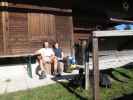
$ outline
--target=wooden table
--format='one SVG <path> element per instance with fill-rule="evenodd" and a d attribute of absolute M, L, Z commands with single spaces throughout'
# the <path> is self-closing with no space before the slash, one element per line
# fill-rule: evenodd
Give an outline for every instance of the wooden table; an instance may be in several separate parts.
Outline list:
<path fill-rule="evenodd" d="M 32 77 L 32 72 L 31 61 L 33 56 L 37 56 L 35 54 L 27 53 L 28 54 L 24 54 L 10 55 L 1 55 L 0 58 L 1 59 L 13 58 L 17 58 L 24 57 L 26 59 L 27 65 L 27 70 L 29 77 L 33 78 Z"/>

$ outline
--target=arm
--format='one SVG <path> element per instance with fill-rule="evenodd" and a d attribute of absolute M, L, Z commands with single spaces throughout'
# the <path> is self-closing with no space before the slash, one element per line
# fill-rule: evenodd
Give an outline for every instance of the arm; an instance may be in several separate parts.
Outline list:
<path fill-rule="evenodd" d="M 36 55 L 40 55 L 41 54 L 39 50 L 37 50 L 37 52 L 36 50 L 34 54 Z"/>
<path fill-rule="evenodd" d="M 34 54 L 36 55 L 37 59 L 35 59 L 39 62 L 42 58 L 41 54 L 41 50 L 37 50 L 37 52 L 36 50 Z"/>

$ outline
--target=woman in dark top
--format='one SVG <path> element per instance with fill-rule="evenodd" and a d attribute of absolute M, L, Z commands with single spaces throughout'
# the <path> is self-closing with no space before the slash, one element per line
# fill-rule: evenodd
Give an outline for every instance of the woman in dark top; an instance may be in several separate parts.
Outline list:
<path fill-rule="evenodd" d="M 64 67 L 62 61 L 63 63 L 63 53 L 61 48 L 60 48 L 58 43 L 56 42 L 54 45 L 54 49 L 53 50 L 55 54 L 56 58 L 57 56 L 58 64 L 57 69 L 58 75 L 62 75 L 60 74 L 62 73 L 64 68 L 62 67 Z"/>
<path fill-rule="evenodd" d="M 63 60 L 63 53 L 61 48 L 59 48 L 59 44 L 57 43 L 55 43 L 54 47 L 54 51 L 56 58 L 57 56 L 58 61 Z"/>

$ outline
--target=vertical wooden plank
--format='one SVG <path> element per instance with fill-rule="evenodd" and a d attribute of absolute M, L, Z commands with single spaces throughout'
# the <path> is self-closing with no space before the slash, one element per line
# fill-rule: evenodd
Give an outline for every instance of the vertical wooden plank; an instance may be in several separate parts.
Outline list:
<path fill-rule="evenodd" d="M 57 37 L 56 28 L 55 19 L 55 15 L 53 15 L 53 25 L 54 37 L 57 42 L 57 38 L 55 37 Z"/>
<path fill-rule="evenodd" d="M 9 12 L 9 19 L 8 23 L 9 23 L 8 27 L 8 31 L 6 35 L 7 39 L 7 50 L 8 54 L 17 54 L 24 53 L 28 53 L 30 52 L 29 45 L 29 41 L 28 37 L 29 37 L 27 33 L 28 33 L 28 28 L 27 17 L 27 13 L 11 12 Z"/>
<path fill-rule="evenodd" d="M 2 19 L 1 17 L 2 21 L 2 26 L 3 40 L 3 53 L 6 54 L 7 53 L 6 46 L 7 48 L 6 36 L 7 26 L 8 28 L 7 23 L 8 19 L 7 21 L 8 16 L 8 12 L 6 11 L 2 11 Z M 1 6 L 8 6 L 8 2 L 1 2 Z M 5 9 L 6 9 L 6 8 L 5 7 Z"/>
<path fill-rule="evenodd" d="M 55 25 L 54 22 L 54 15 L 51 15 L 51 21 L 50 19 L 51 23 L 51 31 L 53 35 L 55 35 L 54 26 Z"/>
<path fill-rule="evenodd" d="M 3 55 L 3 38 L 2 25 L 2 13 L 0 11 L 0 55 Z"/>
<path fill-rule="evenodd" d="M 89 90 L 89 62 L 85 62 L 85 89 L 88 90 Z"/>
<path fill-rule="evenodd" d="M 48 28 L 47 26 L 48 30 L 48 37 L 50 34 L 50 14 L 48 14 L 47 16 L 47 20 L 48 22 L 47 24 Z"/>
<path fill-rule="evenodd" d="M 44 15 L 44 31 L 46 35 L 47 33 L 47 17 L 45 13 Z"/>
<path fill-rule="evenodd" d="M 93 38 L 93 100 L 100 100 L 99 91 L 99 70 L 98 57 L 98 38 L 94 37 Z"/>
<path fill-rule="evenodd" d="M 6 11 L 2 11 L 2 27 L 3 39 L 3 43 L 4 55 L 7 54 L 7 34 L 8 30 L 7 32 L 8 28 L 8 12 Z"/>
<path fill-rule="evenodd" d="M 31 20 L 30 15 L 31 17 L 30 13 L 27 14 L 28 18 L 28 34 L 30 38 L 30 25 L 31 21 L 30 18 Z"/>
<path fill-rule="evenodd" d="M 45 17 L 45 22 L 46 24 L 45 25 L 46 35 L 48 35 L 48 22 L 49 24 L 48 19 L 48 14 L 46 14 Z"/>
<path fill-rule="evenodd" d="M 43 15 L 45 15 L 41 13 L 40 16 L 40 26 L 41 24 L 40 29 L 41 35 L 44 35 L 44 24 Z"/>
<path fill-rule="evenodd" d="M 75 55 L 74 46 L 74 33 L 73 29 L 74 31 L 73 26 L 73 20 L 71 16 L 69 20 L 70 22 L 70 30 L 71 34 L 70 32 L 71 36 L 71 48 L 70 46 L 71 50 L 71 56 L 75 57 L 73 56 Z"/>
<path fill-rule="evenodd" d="M 50 36 L 51 39 L 49 40 L 56 41 L 55 32 L 55 25 L 54 27 L 55 24 L 54 15 L 50 14 L 49 17 L 49 34 L 48 38 Z"/>
<path fill-rule="evenodd" d="M 56 32 L 56 36 L 57 40 L 62 48 L 64 53 L 64 56 L 72 56 L 72 45 L 73 47 L 72 43 L 73 38 L 72 40 L 73 37 L 72 34 L 73 34 L 73 30 L 72 17 L 70 16 L 55 16 L 55 20 Z M 64 37 L 65 35 L 65 39 Z"/>
<path fill-rule="evenodd" d="M 85 89 L 88 90 L 89 90 L 90 81 L 89 76 L 89 60 L 88 59 L 90 58 L 86 57 L 85 60 Z M 86 41 L 86 46 L 90 44 L 88 43 L 87 42 L 89 42 L 89 38 L 88 37 L 88 41 Z M 88 48 L 88 51 L 85 51 L 89 53 L 90 52 Z M 88 33 L 88 35 L 89 35 L 89 34 Z"/>

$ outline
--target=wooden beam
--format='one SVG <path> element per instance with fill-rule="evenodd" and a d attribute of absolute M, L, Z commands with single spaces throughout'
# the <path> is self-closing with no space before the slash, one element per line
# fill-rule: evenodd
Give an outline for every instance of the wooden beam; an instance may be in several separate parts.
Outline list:
<path fill-rule="evenodd" d="M 98 56 L 98 38 L 94 37 L 93 40 L 93 100 L 100 100 L 99 86 L 99 69 Z"/>
<path fill-rule="evenodd" d="M 23 57 L 34 56 L 38 56 L 36 54 L 30 53 L 26 53 L 28 54 L 23 54 L 11 55 L 4 55 L 0 56 L 0 58 L 10 58 Z"/>
<path fill-rule="evenodd" d="M 96 37 L 104 37 L 117 36 L 133 36 L 133 30 L 121 30 L 123 31 L 119 30 L 113 30 L 111 31 L 93 31 L 93 36 Z"/>
<path fill-rule="evenodd" d="M 97 28 L 82 28 L 76 27 L 75 26 L 74 31 L 90 31 L 88 32 L 95 30 Z"/>
<path fill-rule="evenodd" d="M 0 2 L 0 6 L 8 6 L 8 2 Z"/>
<path fill-rule="evenodd" d="M 47 7 L 34 5 L 26 4 L 10 3 L 7 4 L 9 5 L 0 5 L 0 6 L 4 7 L 13 8 L 19 8 L 24 9 L 37 10 L 51 11 L 57 12 L 68 13 L 72 13 L 72 10 L 70 9 L 63 9 L 59 8 Z"/>
<path fill-rule="evenodd" d="M 133 21 L 129 20 L 120 19 L 114 18 L 110 18 L 110 21 L 116 22 L 129 23 L 133 23 Z"/>

